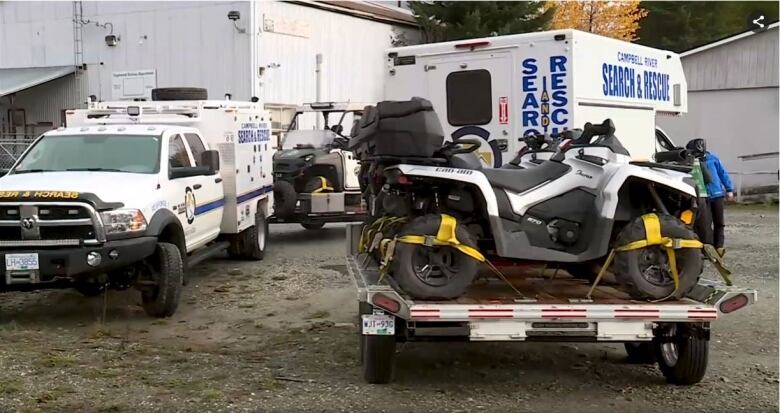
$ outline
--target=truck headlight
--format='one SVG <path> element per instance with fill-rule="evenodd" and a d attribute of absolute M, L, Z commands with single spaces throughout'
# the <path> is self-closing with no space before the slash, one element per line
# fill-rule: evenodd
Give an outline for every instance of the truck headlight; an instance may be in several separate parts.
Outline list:
<path fill-rule="evenodd" d="M 117 234 L 138 232 L 145 231 L 147 227 L 146 221 L 140 210 L 136 209 L 119 209 L 121 210 L 108 211 L 101 213 L 101 216 L 106 234 Z"/>

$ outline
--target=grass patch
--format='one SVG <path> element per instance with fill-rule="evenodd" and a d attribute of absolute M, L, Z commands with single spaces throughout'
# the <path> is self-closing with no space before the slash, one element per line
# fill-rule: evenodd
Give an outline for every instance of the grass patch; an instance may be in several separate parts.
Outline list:
<path fill-rule="evenodd" d="M 0 380 L 0 395 L 8 395 L 18 393 L 22 391 L 23 387 L 21 381 L 16 379 L 10 379 L 8 380 Z"/>
<path fill-rule="evenodd" d="M 204 401 L 208 401 L 212 402 L 221 400 L 225 397 L 221 390 L 214 389 L 205 389 L 200 392 L 200 398 Z"/>
<path fill-rule="evenodd" d="M 50 354 L 41 361 L 41 366 L 48 368 L 62 368 L 71 366 L 76 363 L 76 358 L 71 355 L 64 355 Z"/>

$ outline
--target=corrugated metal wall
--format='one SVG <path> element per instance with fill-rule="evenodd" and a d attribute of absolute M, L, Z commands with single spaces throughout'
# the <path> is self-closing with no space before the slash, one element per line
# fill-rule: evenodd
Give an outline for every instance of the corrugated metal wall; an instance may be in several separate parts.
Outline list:
<path fill-rule="evenodd" d="M 780 56 L 778 49 L 778 27 L 740 39 L 729 43 L 683 57 L 683 64 L 689 91 L 759 87 L 778 86 L 778 75 Z"/>

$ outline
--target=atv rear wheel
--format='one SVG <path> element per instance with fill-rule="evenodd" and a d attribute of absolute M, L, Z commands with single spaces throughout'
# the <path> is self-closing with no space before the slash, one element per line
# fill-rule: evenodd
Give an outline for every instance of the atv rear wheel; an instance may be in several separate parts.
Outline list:
<path fill-rule="evenodd" d="M 425 299 L 430 298 L 455 298 L 462 295 L 477 275 L 479 263 L 467 255 L 449 246 L 436 246 L 430 247 L 413 244 L 398 243 L 395 248 L 395 254 L 392 267 L 392 275 L 404 291 L 415 298 Z M 402 228 L 399 235 L 425 235 L 436 236 L 440 225 L 441 215 L 426 215 L 417 218 Z M 455 233 L 457 238 L 461 243 L 476 249 L 476 240 L 464 225 L 457 225 Z"/>
<path fill-rule="evenodd" d="M 285 218 L 291 216 L 295 213 L 297 202 L 297 194 L 292 184 L 286 181 L 276 181 L 273 186 L 274 202 L 274 214 L 282 218 Z"/>
<path fill-rule="evenodd" d="M 635 250 L 616 253 L 613 265 L 613 272 L 617 280 L 632 297 L 638 299 L 662 299 L 673 294 L 672 298 L 680 298 L 690 292 L 696 285 L 703 268 L 703 258 L 700 250 L 692 248 L 683 248 L 675 250 L 679 280 L 679 287 L 676 292 L 669 264 L 666 250 L 658 245 Z M 663 237 L 682 239 L 696 239 L 696 235 L 680 220 L 670 215 L 659 215 L 660 231 Z M 620 231 L 615 242 L 616 246 L 626 245 L 635 241 L 646 239 L 644 223 L 641 217 L 637 217 Z"/>

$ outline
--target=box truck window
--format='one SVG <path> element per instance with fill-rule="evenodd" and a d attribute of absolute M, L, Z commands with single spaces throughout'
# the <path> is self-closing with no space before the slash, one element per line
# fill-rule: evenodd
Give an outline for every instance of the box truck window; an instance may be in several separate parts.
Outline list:
<path fill-rule="evenodd" d="M 492 88 L 490 71 L 483 69 L 453 72 L 448 75 L 446 80 L 447 112 L 448 121 L 452 126 L 483 125 L 490 123 L 492 119 Z"/>

